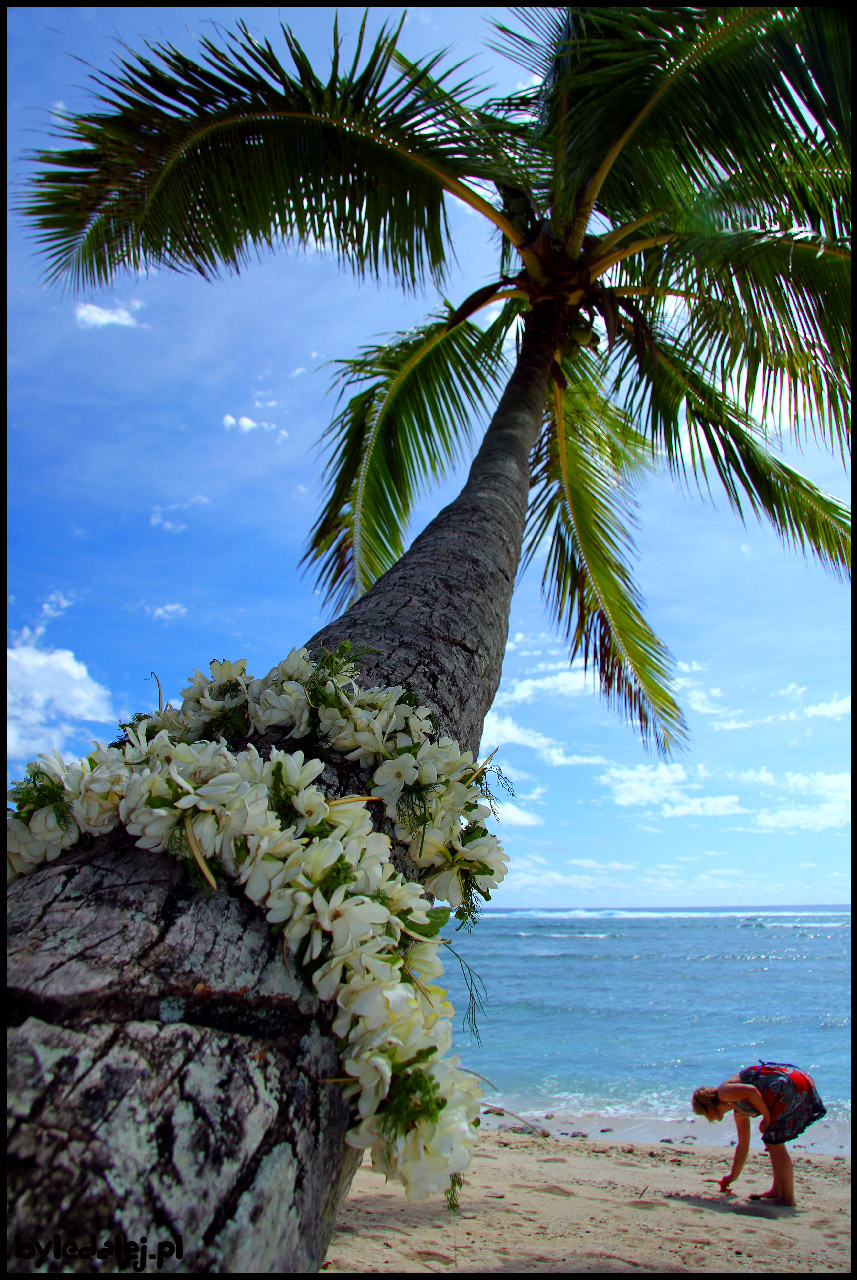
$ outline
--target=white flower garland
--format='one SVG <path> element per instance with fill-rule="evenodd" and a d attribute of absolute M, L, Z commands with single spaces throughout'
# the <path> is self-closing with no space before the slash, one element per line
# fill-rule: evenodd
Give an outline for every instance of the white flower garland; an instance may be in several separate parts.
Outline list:
<path fill-rule="evenodd" d="M 10 881 L 57 857 L 83 834 L 100 835 L 121 824 L 143 848 L 169 851 L 216 886 L 210 864 L 237 882 L 283 934 L 301 974 L 321 1000 L 335 1000 L 339 1010 L 333 1024 L 346 1074 L 343 1091 L 360 1117 L 345 1139 L 351 1146 L 371 1149 L 373 1168 L 402 1181 L 409 1201 L 445 1190 L 452 1205 L 475 1140 L 482 1090 L 451 1055 L 453 1008 L 441 986 L 440 931 L 451 915 L 447 908 L 430 908 L 422 889 L 449 903 L 461 920 L 474 916 L 474 893 L 486 898 L 506 873 L 506 859 L 496 837 L 485 831 L 484 770 L 448 736 L 437 739 L 428 707 L 415 707 L 403 687 L 360 689 L 349 644 L 315 665 L 303 649 L 293 651 L 261 681 L 245 674 L 246 662 L 211 662 L 211 679 L 196 670 L 179 712 L 170 706 L 125 728 L 127 741 L 121 746 L 98 743 L 87 757 L 68 765 L 55 750 L 27 767 L 28 778 L 8 793 L 18 807 L 7 819 L 7 874 Z M 390 864 L 390 838 L 372 830 L 368 796 L 328 797 L 314 784 L 324 762 L 273 748 L 265 761 L 253 747 L 232 754 L 223 732 L 263 733 L 275 726 L 296 740 L 309 734 L 372 773 L 370 797 L 380 801 L 420 872 L 421 884 L 408 883 Z"/>

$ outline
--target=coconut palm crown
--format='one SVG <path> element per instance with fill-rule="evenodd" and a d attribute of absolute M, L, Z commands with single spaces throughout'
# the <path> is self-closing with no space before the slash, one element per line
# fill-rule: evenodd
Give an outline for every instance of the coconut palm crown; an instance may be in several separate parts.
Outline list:
<path fill-rule="evenodd" d="M 458 199 L 483 216 L 498 245 L 497 274 L 467 299 L 443 300 L 427 322 L 336 363 L 341 406 L 328 430 L 327 494 L 305 552 L 330 603 L 343 607 L 360 597 L 401 558 L 414 500 L 465 455 L 480 417 L 495 401 L 515 362 L 528 359 L 523 333 L 544 328 L 552 340 L 541 418 L 530 448 L 530 495 L 521 564 L 547 546 L 542 590 L 571 647 L 596 671 L 607 698 L 639 723 L 644 739 L 668 753 L 686 732 L 671 690 L 669 653 L 644 620 L 631 572 L 634 487 L 649 473 L 666 467 L 680 484 L 723 488 L 734 510 L 768 520 L 783 540 L 842 576 L 851 572 L 849 512 L 775 456 L 779 440 L 813 435 L 846 458 L 849 442 L 850 274 L 850 29 L 842 11 L 822 8 L 598 7 L 517 9 L 512 26 L 495 25 L 494 47 L 528 71 L 532 86 L 499 100 L 439 69 L 440 56 L 414 64 L 398 48 L 400 32 L 385 29 L 366 53 L 363 30 L 351 65 L 342 64 L 337 28 L 329 76 L 321 79 L 287 26 L 282 30 L 291 66 L 242 22 L 217 45 L 203 38 L 198 62 L 166 44 L 119 59 L 113 74 L 98 74 L 99 110 L 64 117 L 58 129 L 69 149 L 41 152 L 24 208 L 49 263 L 48 277 L 77 287 L 107 283 L 121 268 L 167 267 L 211 278 L 279 245 L 325 246 L 358 274 L 388 277 L 409 291 L 431 281 L 440 291 L 453 253 L 446 202 Z"/>

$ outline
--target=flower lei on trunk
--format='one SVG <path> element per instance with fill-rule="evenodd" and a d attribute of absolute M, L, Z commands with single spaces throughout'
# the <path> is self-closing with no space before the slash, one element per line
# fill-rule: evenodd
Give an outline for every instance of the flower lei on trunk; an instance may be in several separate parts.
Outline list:
<path fill-rule="evenodd" d="M 305 649 L 294 650 L 261 681 L 245 674 L 246 661 L 212 661 L 210 678 L 195 670 L 180 711 L 168 706 L 123 726 L 125 738 L 68 765 L 57 752 L 40 755 L 9 793 L 16 806 L 7 819 L 7 874 L 10 881 L 57 857 L 85 833 L 96 837 L 122 825 L 142 849 L 163 850 L 183 861 L 196 880 L 216 888 L 215 871 L 237 881 L 289 947 L 296 967 L 310 989 L 339 1008 L 333 1024 L 341 1052 L 344 1092 L 358 1120 L 345 1139 L 351 1146 L 371 1149 L 373 1168 L 401 1181 L 410 1201 L 444 1190 L 452 1208 L 476 1138 L 481 1092 L 477 1080 L 450 1055 L 454 1010 L 438 980 L 442 973 L 440 932 L 452 910 L 431 907 L 422 890 L 446 901 L 468 928 L 476 920 L 477 905 L 505 875 L 506 859 L 496 837 L 486 831 L 485 770 L 451 738 L 438 736 L 434 715 L 401 687 L 362 689 L 357 685 L 357 651 L 346 642 L 314 664 Z M 356 761 L 367 774 L 368 795 L 332 797 L 313 784 L 325 767 L 321 759 L 272 748 L 266 761 L 252 745 L 233 754 L 222 735 L 263 733 L 274 727 Z M 390 837 L 373 830 L 369 805 L 379 800 L 420 873 L 420 883 L 410 883 L 392 867 Z"/>

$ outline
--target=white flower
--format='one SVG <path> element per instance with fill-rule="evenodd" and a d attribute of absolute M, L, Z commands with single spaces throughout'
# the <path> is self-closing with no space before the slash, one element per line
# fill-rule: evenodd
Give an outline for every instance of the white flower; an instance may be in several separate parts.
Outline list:
<path fill-rule="evenodd" d="M 315 786 L 303 787 L 293 798 L 292 804 L 296 811 L 306 819 L 306 825 L 314 827 L 326 820 L 329 811 L 323 795 Z"/>
<path fill-rule="evenodd" d="M 210 668 L 212 680 L 217 683 L 224 683 L 234 680 L 239 680 L 245 677 L 246 665 L 246 659 L 233 662 L 225 660 L 220 661 L 214 660 L 210 662 Z M 253 680 L 248 675 L 247 680 Z"/>
<path fill-rule="evenodd" d="M 336 999 L 341 1008 L 362 1021 L 368 1029 L 373 1030 L 383 1027 L 390 1021 L 390 1014 L 406 1010 L 415 1004 L 414 998 L 405 985 L 396 980 L 380 981 L 372 976 L 362 977 L 354 974 Z"/>
<path fill-rule="evenodd" d="M 370 836 L 372 831 L 372 819 L 365 801 L 357 797 L 343 797 L 339 799 L 327 799 L 328 811 L 327 819 L 334 827 L 334 835 L 344 843 L 353 838 L 362 841 Z"/>
<path fill-rule="evenodd" d="M 360 1087 L 360 1095 L 358 1105 L 358 1111 L 362 1119 L 375 1113 L 380 1102 L 386 1097 L 392 1076 L 392 1068 L 388 1055 L 376 1051 L 364 1057 L 356 1058 L 345 1058 L 342 1063 L 343 1069 L 350 1075 L 354 1076 Z"/>
<path fill-rule="evenodd" d="M 341 841 L 330 838 L 314 840 L 305 850 L 303 856 L 303 865 L 304 873 L 310 883 L 314 886 L 321 882 L 325 874 L 343 854 L 344 850 Z"/>
<path fill-rule="evenodd" d="M 291 736 L 304 736 L 308 731 L 311 711 L 303 686 L 293 681 L 288 681 L 279 687 L 272 687 L 265 690 L 258 704 L 251 707 L 251 717 L 256 727 L 262 730 L 275 725 L 289 725 L 292 730 Z"/>
<path fill-rule="evenodd" d="M 285 921 L 291 921 L 298 922 L 305 917 L 312 907 L 312 894 L 304 889 L 297 889 L 289 887 L 281 887 L 271 892 L 267 900 L 267 920 L 271 923 L 281 923 Z"/>
<path fill-rule="evenodd" d="M 269 676 L 284 681 L 296 681 L 302 684 L 306 683 L 313 674 L 314 669 L 306 648 L 293 648 L 287 656 L 277 667 L 273 668 Z"/>
<path fill-rule="evenodd" d="M 386 907 L 363 896 L 346 896 L 349 886 L 341 885 L 334 891 L 328 903 L 318 888 L 313 895 L 313 904 L 318 922 L 322 928 L 332 934 L 333 952 L 339 954 L 350 951 L 365 938 L 371 936 L 375 925 L 383 927 L 390 920 L 390 914 Z"/>
<path fill-rule="evenodd" d="M 378 888 L 383 874 L 383 870 L 388 864 L 390 853 L 390 838 L 382 833 L 370 832 L 368 835 L 343 841 L 345 856 L 356 870 L 355 893 L 373 894 Z"/>
<path fill-rule="evenodd" d="M 44 771 L 57 781 L 64 783 L 66 775 L 70 766 L 65 763 L 61 754 L 54 749 L 47 753 L 40 753 L 37 758 L 42 762 L 41 766 Z"/>
<path fill-rule="evenodd" d="M 415 757 L 409 753 L 405 753 L 391 760 L 386 760 L 374 771 L 372 793 L 379 796 L 387 803 L 388 809 L 393 808 L 393 814 L 387 816 L 395 816 L 395 804 L 405 786 L 413 784 L 417 778 L 419 770 Z"/>
<path fill-rule="evenodd" d="M 346 752 L 346 759 L 363 761 L 369 765 L 377 756 L 386 757 L 390 753 L 385 743 L 386 733 L 386 716 L 370 717 L 356 711 L 354 718 L 354 723 L 351 733 L 352 750 Z M 343 737 L 343 751 L 349 744 Z"/>
<path fill-rule="evenodd" d="M 54 861 L 64 849 L 60 844 L 37 838 L 29 826 L 11 814 L 7 818 L 7 883 L 27 873 L 44 861 Z"/>
<path fill-rule="evenodd" d="M 409 850 L 410 856 L 418 866 L 447 865 L 451 856 L 446 846 L 450 837 L 438 827 L 429 825 L 414 832 L 402 824 L 396 824 L 395 830 L 397 838 L 410 845 Z"/>
<path fill-rule="evenodd" d="M 428 875 L 423 882 L 426 890 L 435 897 L 450 904 L 454 908 L 460 906 L 463 901 L 459 876 L 458 867 L 452 867 Z"/>
<path fill-rule="evenodd" d="M 76 823 L 70 820 L 65 824 L 61 824 L 52 806 L 47 806 L 36 811 L 30 819 L 28 825 L 35 842 L 56 847 L 60 850 L 68 848 L 76 842 L 79 837 L 79 829 Z"/>
<path fill-rule="evenodd" d="M 80 789 L 71 803 L 72 812 L 80 829 L 94 835 L 109 832 L 119 824 L 119 806 L 131 770 L 126 767 L 111 768 L 108 761 L 91 774 L 82 776 Z"/>
<path fill-rule="evenodd" d="M 324 769 L 324 763 L 316 758 L 304 762 L 304 755 L 301 750 L 291 754 L 272 748 L 269 761 L 264 765 L 264 778 L 267 785 L 271 785 L 274 765 L 282 764 L 283 778 L 285 785 L 297 791 L 307 788 Z"/>
<path fill-rule="evenodd" d="M 247 863 L 249 873 L 244 880 L 246 895 L 259 905 L 265 905 L 270 899 L 272 892 L 278 889 L 282 883 L 285 876 L 285 870 L 281 860 L 270 857 L 262 856 Z"/>
<path fill-rule="evenodd" d="M 119 806 L 120 820 L 130 834 L 138 837 L 137 846 L 153 850 L 164 849 L 170 833 L 185 817 L 172 804 L 172 794 L 165 780 L 159 772 L 144 769 L 138 773 L 131 774 Z M 163 799 L 163 807 L 154 807 L 151 802 Z"/>

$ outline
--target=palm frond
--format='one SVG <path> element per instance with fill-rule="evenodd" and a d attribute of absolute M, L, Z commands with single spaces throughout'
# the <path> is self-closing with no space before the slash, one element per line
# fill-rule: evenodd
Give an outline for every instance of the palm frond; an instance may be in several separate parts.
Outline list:
<path fill-rule="evenodd" d="M 674 474 L 686 479 L 689 473 L 711 493 L 710 474 L 719 479 L 735 512 L 744 520 L 742 497 L 757 518 L 769 522 L 783 542 L 815 558 L 838 577 L 850 577 L 850 511 L 842 504 L 770 453 L 764 432 L 755 424 L 749 414 L 708 378 L 688 352 L 659 334 L 657 363 L 646 362 L 640 380 L 627 396 L 624 410 L 642 422 L 653 441 L 663 445 Z M 631 356 L 626 353 L 623 364 L 616 372 L 616 387 L 629 380 Z"/>
<path fill-rule="evenodd" d="M 534 455 L 534 498 L 529 508 L 524 560 L 528 561 L 546 538 L 550 538 L 541 589 L 554 619 L 564 629 L 572 659 L 580 651 L 586 667 L 593 666 L 607 702 L 637 722 L 644 742 L 653 743 L 661 754 L 668 755 L 686 739 L 686 726 L 671 689 L 671 658 L 665 647 L 645 621 L 628 562 L 632 551 L 633 501 L 628 479 L 651 466 L 651 450 L 627 418 L 604 398 L 585 370 L 563 361 L 563 372 L 569 385 L 547 412 L 547 426 Z"/>
<path fill-rule="evenodd" d="M 148 45 L 157 62 L 138 55 L 119 60 L 118 74 L 94 77 L 105 111 L 65 116 L 58 135 L 73 144 L 69 149 L 37 152 L 34 159 L 50 168 L 34 175 L 23 209 L 49 262 L 48 279 L 65 279 L 74 286 L 108 281 L 119 267 L 162 265 L 214 277 L 222 266 L 238 271 L 252 255 L 283 241 L 329 247 L 356 272 L 387 273 L 407 287 L 417 287 L 427 274 L 441 281 L 449 249 L 443 194 L 454 191 L 497 225 L 506 225 L 500 213 L 462 179 L 493 176 L 492 158 L 484 156 L 483 131 L 436 111 L 421 82 L 429 73 L 419 68 L 395 74 L 391 70 L 396 38 L 384 29 L 360 66 L 363 29 L 352 66 L 340 74 L 337 34 L 329 80 L 319 79 L 297 41 L 284 26 L 283 33 L 293 65 L 291 70 L 241 22 L 237 33 L 224 33 L 225 49 L 203 38 L 201 61 L 193 61 L 170 45 Z"/>
<path fill-rule="evenodd" d="M 609 276 L 618 294 L 628 285 L 641 288 L 634 301 L 655 320 L 662 321 L 668 294 L 683 296 L 684 305 L 674 310 L 670 323 L 674 340 L 680 341 L 688 359 L 713 375 L 715 369 L 722 385 L 742 386 L 747 408 L 767 422 L 774 416 L 780 429 L 787 426 L 798 435 L 811 431 L 844 454 L 850 451 L 850 374 L 851 292 L 850 246 L 808 235 L 710 229 L 703 232 L 674 233 L 668 244 L 634 259 L 625 259 Z"/>
<path fill-rule="evenodd" d="M 358 387 L 324 434 L 330 453 L 325 472 L 330 494 L 312 532 L 303 563 L 319 562 L 318 581 L 327 602 L 340 610 L 362 594 L 402 556 L 409 515 L 417 497 L 462 459 L 477 420 L 484 414 L 507 366 L 502 351 L 503 339 L 521 304 L 510 300 L 485 332 L 467 320 L 449 329 L 452 310 L 415 329 L 394 335 L 390 342 L 364 348 L 356 358 L 337 361 L 340 397 Z"/>
<path fill-rule="evenodd" d="M 818 34 L 814 46 L 804 10 L 748 7 L 726 10 L 681 7 L 628 9 L 610 6 L 545 12 L 519 11 L 521 22 L 534 28 L 535 38 L 516 36 L 506 49 L 550 81 L 550 101 L 541 116 L 542 145 L 556 154 L 554 230 L 567 228 L 571 255 L 578 253 L 590 215 L 597 209 L 616 226 L 648 209 L 685 208 L 729 174 L 740 175 L 746 197 L 776 191 L 780 202 L 787 198 L 788 184 L 779 181 L 805 164 L 804 140 L 811 136 L 840 146 L 843 77 L 849 65 L 850 40 L 834 55 L 835 70 L 816 77 L 815 67 L 824 61 Z M 795 224 L 803 213 L 797 200 L 790 213 Z"/>

